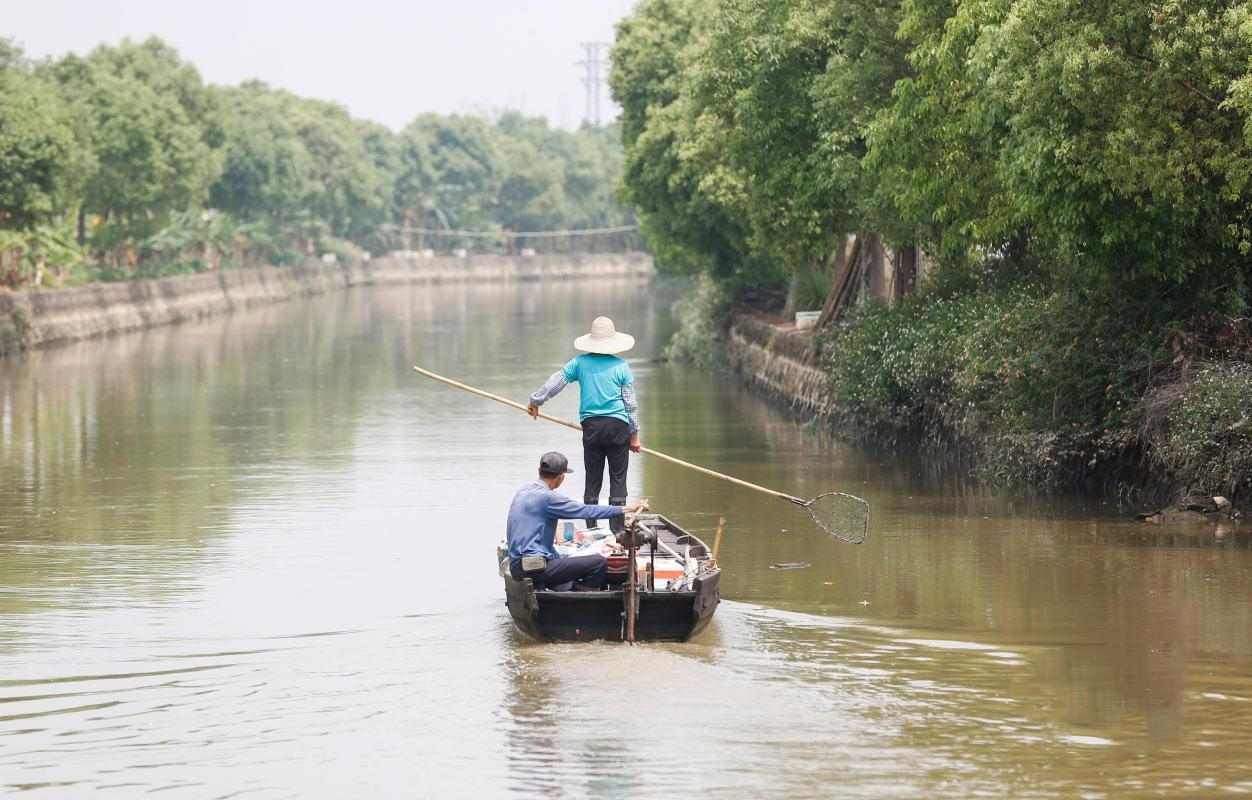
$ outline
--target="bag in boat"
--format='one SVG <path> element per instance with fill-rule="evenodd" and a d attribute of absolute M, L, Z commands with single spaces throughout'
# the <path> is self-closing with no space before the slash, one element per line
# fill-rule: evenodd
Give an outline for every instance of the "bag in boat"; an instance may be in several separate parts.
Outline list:
<path fill-rule="evenodd" d="M 546 557 L 538 555 L 531 555 L 529 556 L 523 556 L 520 561 L 521 571 L 525 574 L 537 572 L 542 572 L 546 570 L 547 562 Z"/>

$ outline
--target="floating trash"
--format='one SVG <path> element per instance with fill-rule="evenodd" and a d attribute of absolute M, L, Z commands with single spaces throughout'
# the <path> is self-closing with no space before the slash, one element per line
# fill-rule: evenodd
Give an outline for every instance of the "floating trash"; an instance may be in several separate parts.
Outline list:
<path fill-rule="evenodd" d="M 783 570 L 805 569 L 811 566 L 810 562 L 781 562 L 770 565 L 770 569 Z"/>

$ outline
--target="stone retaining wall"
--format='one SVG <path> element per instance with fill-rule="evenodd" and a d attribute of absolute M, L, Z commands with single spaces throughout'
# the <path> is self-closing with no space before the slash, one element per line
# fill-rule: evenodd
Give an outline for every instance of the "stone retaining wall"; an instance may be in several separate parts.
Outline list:
<path fill-rule="evenodd" d="M 646 278 L 653 275 L 652 257 L 644 254 L 434 257 L 396 254 L 344 265 L 313 262 L 302 266 L 235 269 L 141 281 L 95 284 L 68 289 L 15 292 L 0 291 L 0 356 L 39 346 L 196 319 L 240 308 L 370 284 L 534 281 L 597 278 Z"/>
<path fill-rule="evenodd" d="M 825 372 L 813 364 L 813 336 L 809 332 L 796 330 L 794 326 L 747 313 L 733 315 L 729 324 L 726 351 L 731 366 L 749 385 L 786 402 L 797 412 L 805 416 L 827 418 L 834 413 L 835 403 L 829 387 L 829 379 Z"/>

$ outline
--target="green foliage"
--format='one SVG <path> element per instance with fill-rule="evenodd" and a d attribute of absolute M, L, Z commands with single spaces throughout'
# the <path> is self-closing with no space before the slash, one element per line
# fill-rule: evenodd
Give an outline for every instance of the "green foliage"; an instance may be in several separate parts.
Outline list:
<path fill-rule="evenodd" d="M 511 112 L 494 121 L 474 117 L 421 115 L 399 135 L 380 125 L 351 117 L 343 107 L 251 82 L 235 87 L 211 87 L 166 43 L 154 38 L 99 47 L 88 55 L 32 64 L 13 43 L 0 39 L 0 229 L 16 231 L 0 244 L 0 269 L 15 286 L 47 276 L 59 283 L 81 264 L 86 247 L 97 279 L 123 279 L 218 268 L 250 262 L 293 263 L 324 251 L 346 256 L 416 244 L 401 233 L 405 228 L 545 230 L 617 226 L 633 222 L 633 214 L 616 200 L 613 187 L 623 159 L 615 127 L 554 130 L 543 121 Z M 53 246 L 67 235 L 78 242 L 71 247 Z M 447 248 L 460 243 L 446 236 L 439 243 Z"/>
<path fill-rule="evenodd" d="M 724 325 L 729 305 L 728 297 L 723 288 L 706 275 L 700 275 L 689 292 L 674 305 L 673 313 L 679 327 L 667 344 L 663 354 L 666 359 L 687 363 L 706 368 L 718 365 L 723 354 L 721 344 L 724 337 Z"/>
<path fill-rule="evenodd" d="M 793 275 L 789 292 L 788 303 L 791 308 L 796 311 L 813 311 L 821 309 L 830 289 L 832 280 L 830 275 L 821 267 L 814 268 L 797 268 Z"/>
<path fill-rule="evenodd" d="M 0 65 L 0 228 L 24 228 L 52 219 L 66 196 L 68 175 L 64 165 L 70 160 L 74 139 L 67 112 L 54 88 L 21 67 Z"/>
<path fill-rule="evenodd" d="M 1231 496 L 1246 494 L 1252 487 L 1252 363 L 1231 362 L 1224 364 L 1210 364 L 1199 369 L 1169 409 L 1164 434 L 1154 440 L 1153 455 L 1157 461 L 1177 476 L 1184 488 L 1205 493 L 1224 493 Z"/>
<path fill-rule="evenodd" d="M 904 54 L 892 37 L 899 18 L 899 6 L 858 0 L 837 4 L 780 0 L 732 0 L 716 4 L 703 0 L 650 0 L 619 26 L 611 82 L 615 97 L 622 106 L 625 152 L 624 195 L 639 208 L 645 231 L 662 267 L 706 270 L 728 284 L 736 295 L 775 295 L 790 273 L 825 263 L 846 233 L 873 225 L 893 241 L 912 242 L 911 230 L 889 225 L 862 167 L 870 121 L 889 100 L 893 81 L 906 70 Z"/>
<path fill-rule="evenodd" d="M 1247 301 L 1251 207 L 1247 192 L 1252 156 L 1247 137 L 1247 75 L 1252 56 L 1248 5 L 1178 0 L 1149 4 L 1134 0 L 1094 4 L 986 0 L 957 4 L 943 0 L 914 0 L 905 4 L 900 36 L 913 43 L 909 56 L 914 75 L 896 82 L 893 105 L 873 125 L 869 162 L 903 220 L 926 231 L 923 240 L 932 251 L 954 261 L 1014 247 L 1029 250 L 1059 279 L 1088 286 L 1130 284 L 1175 293 L 1180 315 L 1209 302 L 1240 309 Z"/>
<path fill-rule="evenodd" d="M 283 224 L 298 218 L 305 209 L 304 201 L 314 192 L 312 157 L 300 137 L 291 107 L 298 103 L 298 98 L 254 82 L 239 87 L 219 89 L 217 101 L 223 115 L 223 171 L 211 190 L 211 205 L 241 218 L 258 220 L 264 219 Z"/>
<path fill-rule="evenodd" d="M 199 98 L 186 83 L 200 84 L 194 70 L 181 64 L 171 52 L 154 40 L 139 47 L 125 42 L 118 48 L 100 47 L 85 60 L 71 55 L 43 71 L 57 82 L 75 117 L 76 147 L 89 154 L 81 168 L 81 211 L 99 216 L 102 229 L 92 242 L 118 262 L 124 257 L 121 248 L 155 234 L 168 222 L 170 215 L 197 205 L 207 198 L 210 185 L 219 172 L 219 161 L 195 117 L 204 110 L 198 105 Z"/>
<path fill-rule="evenodd" d="M 1117 286 L 1168 292 L 1179 319 L 1208 304 L 1235 311 L 1248 305 L 1252 266 L 1252 4 L 1197 0 L 1082 4 L 1041 0 L 910 0 L 894 3 L 769 0 L 649 0 L 621 24 L 614 53 L 613 90 L 623 109 L 626 197 L 639 208 L 661 260 L 722 275 L 822 263 L 842 233 L 871 229 L 893 244 L 919 243 L 946 265 L 967 265 L 1007 253 L 1050 281 L 1113 292 Z"/>
<path fill-rule="evenodd" d="M 1010 289 L 943 296 L 932 293 L 910 298 L 892 307 L 872 303 L 859 308 L 845 329 L 830 337 L 826 347 L 833 388 L 847 424 L 889 439 L 917 439 L 944 446 L 954 443 L 974 448 L 988 475 L 1009 482 L 1052 484 L 1079 476 L 1124 453 L 1140 420 L 1142 396 L 1156 367 L 1166 359 L 1158 328 L 1144 324 L 1145 316 L 1114 307 L 1104 298 L 1075 296 L 1026 285 Z"/>
<path fill-rule="evenodd" d="M 135 273 L 136 277 L 156 277 L 221 268 L 241 259 L 240 254 L 243 244 L 238 227 L 230 216 L 220 212 L 190 210 L 172 215 L 167 225 L 140 245 L 142 259 Z"/>
<path fill-rule="evenodd" d="M 15 287 L 26 285 L 37 286 L 61 286 L 80 277 L 78 269 L 85 260 L 85 254 L 74 240 L 72 231 L 64 223 L 58 224 L 45 223 L 19 230 L 0 228 L 0 285 Z"/>
<path fill-rule="evenodd" d="M 703 26 L 715 18 L 716 4 L 710 0 L 647 0 L 619 25 L 609 85 L 623 110 L 622 134 L 625 151 L 622 194 L 639 212 L 642 229 L 654 249 L 660 269 L 678 272 L 706 270 L 725 280 L 745 274 L 747 283 L 776 283 L 777 269 L 749 253 L 747 228 L 740 209 L 743 193 L 743 176 L 729 168 L 724 148 L 725 122 L 705 112 L 705 105 L 690 89 L 691 71 L 698 63 L 706 31 Z"/>
<path fill-rule="evenodd" d="M 857 1 L 829 3 L 782 0 L 733 0 L 722 4 L 694 73 L 693 92 L 721 122 L 727 163 L 743 178 L 743 210 L 751 229 L 750 244 L 758 255 L 770 254 L 796 269 L 823 260 L 847 233 L 876 225 L 884 233 L 894 232 L 874 210 L 872 188 L 861 168 L 868 123 L 889 100 L 893 82 L 905 72 L 903 49 L 892 37 L 899 20 L 898 4 Z"/>
<path fill-rule="evenodd" d="M 368 240 L 381 250 L 388 243 L 377 236 L 380 227 L 394 220 L 394 186 L 400 160 L 395 136 L 381 126 L 352 119 L 340 105 L 308 100 L 254 81 L 238 87 L 219 90 L 218 103 L 223 113 L 224 166 L 221 177 L 212 187 L 212 205 L 242 219 L 264 222 L 272 229 L 286 231 L 296 245 L 306 249 L 322 234 Z"/>
<path fill-rule="evenodd" d="M 426 207 L 438 213 L 438 217 L 448 227 L 464 229 L 483 229 L 489 227 L 497 204 L 501 178 L 497 167 L 499 160 L 489 123 L 481 118 L 456 115 L 445 117 L 433 114 L 422 114 L 404 130 L 403 136 L 423 143 L 427 161 L 420 167 L 428 171 L 429 179 L 423 181 L 418 177 L 408 176 L 406 183 L 417 186 Z"/>
<path fill-rule="evenodd" d="M 790 273 L 797 294 L 848 232 L 872 232 L 891 245 L 918 244 L 938 267 L 925 292 L 892 308 L 865 306 L 829 338 L 832 378 L 849 422 L 888 437 L 917 436 L 971 446 L 995 478 L 1055 482 L 1062 474 L 1079 475 L 1144 445 L 1137 428 L 1154 370 L 1167 363 L 1163 345 L 1214 312 L 1242 315 L 1252 300 L 1252 3 L 1199 0 L 1060 2 L 1053 0 L 840 0 L 644 0 L 619 27 L 610 85 L 623 110 L 624 197 L 636 206 L 660 265 L 712 274 L 735 300 L 766 296 Z M 1215 428 L 1199 437 L 1212 445 Z"/>

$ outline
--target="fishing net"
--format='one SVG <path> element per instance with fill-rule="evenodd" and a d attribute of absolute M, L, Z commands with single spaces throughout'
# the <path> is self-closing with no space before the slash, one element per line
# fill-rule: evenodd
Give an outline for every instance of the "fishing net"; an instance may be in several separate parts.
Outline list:
<path fill-rule="evenodd" d="M 864 542 L 868 535 L 869 513 L 869 504 L 863 498 L 840 492 L 828 492 L 817 496 L 803 505 L 820 528 L 845 543 L 858 544 Z"/>

